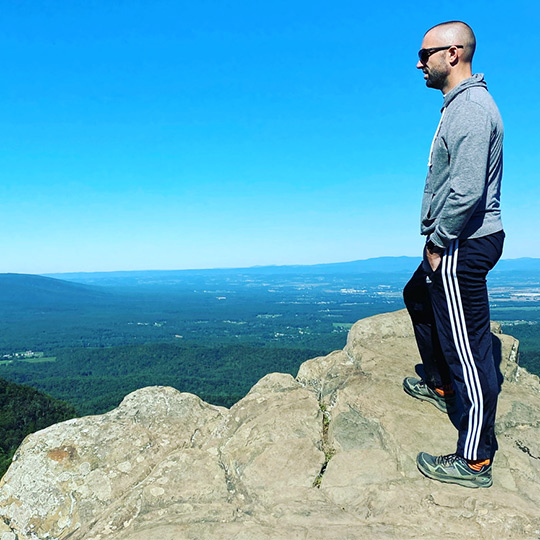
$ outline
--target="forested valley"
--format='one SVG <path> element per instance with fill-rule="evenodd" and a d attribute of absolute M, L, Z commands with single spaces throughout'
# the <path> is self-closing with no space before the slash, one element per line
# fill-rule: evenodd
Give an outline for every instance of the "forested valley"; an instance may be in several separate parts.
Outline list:
<path fill-rule="evenodd" d="M 343 348 L 351 325 L 361 318 L 403 308 L 401 291 L 418 260 L 399 257 L 388 272 L 371 267 L 364 271 L 344 267 L 296 269 L 255 269 L 245 272 L 157 272 L 70 276 L 71 282 L 39 276 L 0 274 L 0 460 L 5 470 L 17 446 L 28 433 L 74 416 L 105 413 L 118 405 L 128 393 L 147 385 L 169 385 L 181 391 L 193 393 L 210 403 L 229 407 L 244 396 L 263 375 L 278 371 L 295 375 L 302 361 Z M 502 322 L 504 331 L 520 339 L 520 363 L 532 372 L 540 375 L 540 271 L 533 269 L 495 273 L 490 284 L 491 319 Z"/>

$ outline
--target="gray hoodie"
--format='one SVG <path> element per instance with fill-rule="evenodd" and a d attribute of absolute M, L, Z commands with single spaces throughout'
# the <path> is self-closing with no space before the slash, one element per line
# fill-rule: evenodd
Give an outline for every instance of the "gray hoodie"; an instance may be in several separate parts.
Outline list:
<path fill-rule="evenodd" d="M 444 98 L 441 119 L 433 140 L 421 211 L 421 234 L 426 235 L 439 247 L 446 248 L 452 240 L 481 237 L 503 230 L 500 214 L 500 191 L 502 169 L 503 123 L 498 109 L 488 90 L 482 74 L 476 74 L 456 85 Z"/>

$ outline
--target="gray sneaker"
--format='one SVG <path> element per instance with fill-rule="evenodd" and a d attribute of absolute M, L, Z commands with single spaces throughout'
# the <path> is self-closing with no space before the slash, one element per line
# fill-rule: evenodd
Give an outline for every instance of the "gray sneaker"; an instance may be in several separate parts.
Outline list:
<path fill-rule="evenodd" d="M 423 380 L 412 377 L 406 377 L 403 382 L 403 388 L 406 393 L 420 400 L 424 400 L 432 404 L 444 413 L 451 414 L 457 410 L 455 395 L 451 396 L 442 396 L 434 390 L 427 386 L 427 385 Z"/>
<path fill-rule="evenodd" d="M 471 488 L 489 488 L 492 484 L 492 469 L 491 465 L 484 465 L 480 471 L 475 471 L 469 467 L 465 459 L 455 454 L 439 456 L 433 456 L 424 452 L 420 452 L 417 457 L 417 466 L 421 473 L 429 478 L 446 483 L 452 483 Z"/>

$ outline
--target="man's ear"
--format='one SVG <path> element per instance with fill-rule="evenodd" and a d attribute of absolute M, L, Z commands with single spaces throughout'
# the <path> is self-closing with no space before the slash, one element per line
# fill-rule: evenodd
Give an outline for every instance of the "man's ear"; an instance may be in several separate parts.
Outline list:
<path fill-rule="evenodd" d="M 454 66 L 458 63 L 459 59 L 459 50 L 457 47 L 453 46 L 448 50 L 448 55 L 449 63 L 453 66 Z"/>

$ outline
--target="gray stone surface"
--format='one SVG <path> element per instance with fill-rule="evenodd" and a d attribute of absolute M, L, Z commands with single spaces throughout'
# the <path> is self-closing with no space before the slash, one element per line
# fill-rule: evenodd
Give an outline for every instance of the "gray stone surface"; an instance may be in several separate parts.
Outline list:
<path fill-rule="evenodd" d="M 494 538 L 539 539 L 540 533 L 540 380 L 517 366 L 517 340 L 499 333 L 495 339 L 504 380 L 498 411 L 497 431 L 500 447 L 494 466 L 494 485 L 491 489 L 475 490 L 429 481 L 416 470 L 415 457 L 418 452 L 449 453 L 455 449 L 456 431 L 448 417 L 429 404 L 411 398 L 400 389 L 403 377 L 413 374 L 419 359 L 407 313 L 395 312 L 361 320 L 351 328 L 345 350 L 304 362 L 296 378 L 278 373 L 267 375 L 240 401 L 229 410 L 207 404 L 195 396 L 164 387 L 145 388 L 127 396 L 119 407 L 107 414 L 67 421 L 27 437 L 0 485 L 0 540 L 188 540 L 280 540 L 394 538 Z"/>

